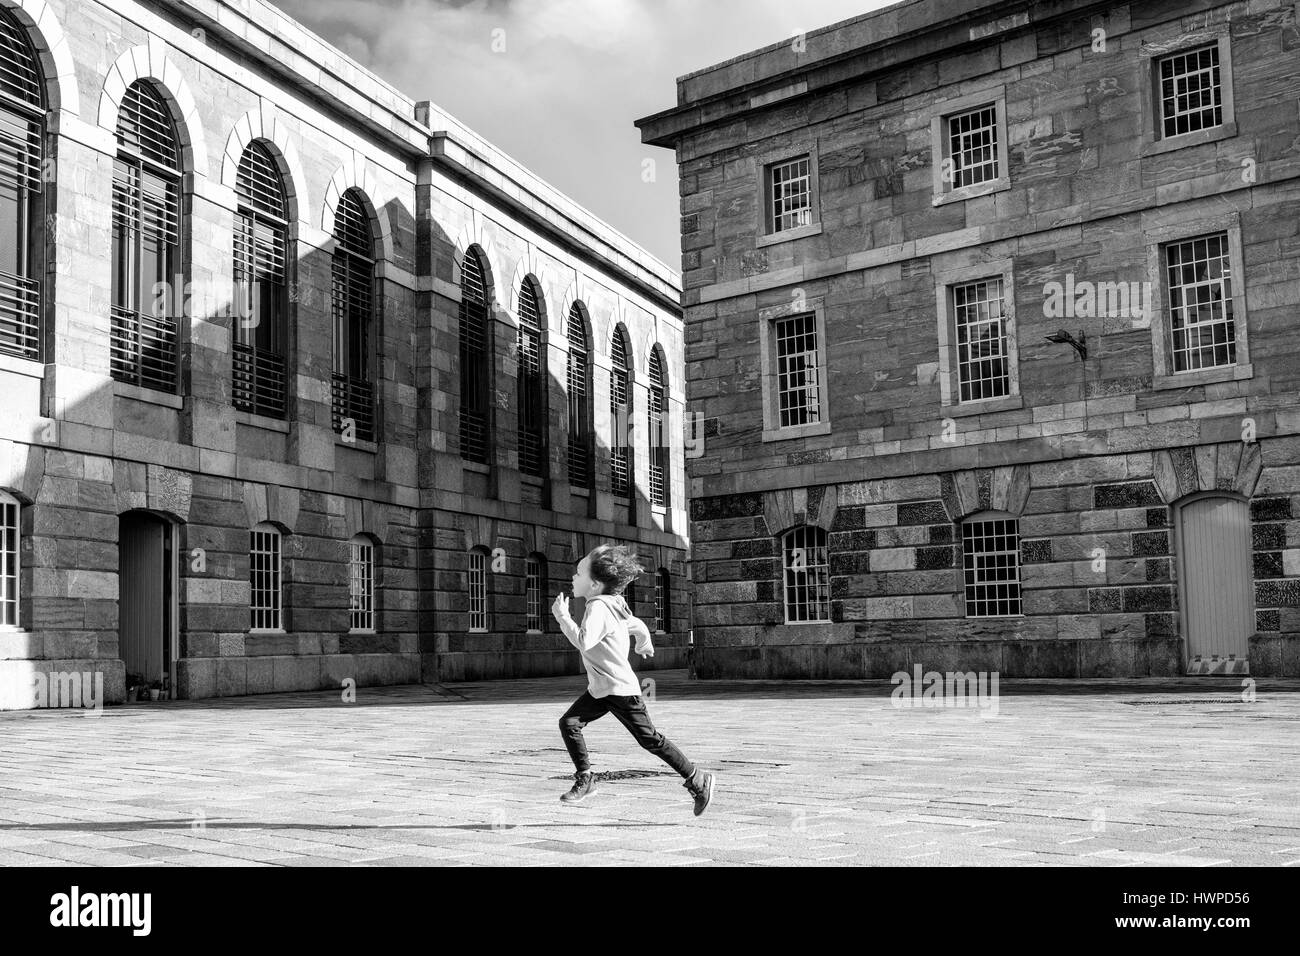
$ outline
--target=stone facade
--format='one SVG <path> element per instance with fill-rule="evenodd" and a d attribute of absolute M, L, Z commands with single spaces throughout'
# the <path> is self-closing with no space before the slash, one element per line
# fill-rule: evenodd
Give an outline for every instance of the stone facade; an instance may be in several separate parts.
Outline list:
<path fill-rule="evenodd" d="M 119 610 L 129 582 L 119 573 L 121 516 L 140 510 L 168 521 L 176 554 L 173 671 L 177 696 L 195 698 L 372 684 L 578 672 L 578 658 L 551 621 L 547 633 L 525 635 L 525 555 L 538 552 L 549 562 L 545 611 L 587 548 L 611 539 L 634 545 L 649 570 L 638 589 L 642 617 L 653 618 L 654 570 L 670 570 L 672 614 L 654 660 L 638 666 L 684 666 L 687 640 L 685 463 L 679 441 L 672 444 L 667 508 L 649 504 L 647 431 L 640 418 L 632 431 L 635 480 L 632 513 L 609 495 L 609 354 L 616 325 L 629 335 L 634 409 L 644 415 L 651 349 L 666 359 L 669 435 L 681 434 L 684 374 L 678 275 L 429 103 L 414 103 L 261 0 L 178 0 L 161 4 L 111 0 L 3 0 L 3 9 L 30 38 L 46 90 L 42 345 L 35 359 L 0 355 L 0 490 L 19 503 L 18 621 L 0 632 L 0 679 L 10 688 L 38 673 L 102 672 L 108 701 L 123 700 L 125 671 L 119 648 Z M 179 327 L 179 384 L 174 394 L 115 381 L 110 373 L 111 199 L 118 115 L 130 85 L 147 79 L 171 112 L 181 147 L 186 316 Z M 293 280 L 289 287 L 288 411 L 282 421 L 234 409 L 231 401 L 233 246 L 238 162 L 255 140 L 272 154 L 286 185 Z M 331 402 L 334 213 L 350 188 L 364 196 L 375 242 L 373 349 L 376 420 L 374 442 L 353 440 L 335 430 Z M 490 465 L 471 470 L 458 454 L 460 262 L 472 248 L 489 273 L 495 427 Z M 516 434 L 517 292 L 530 274 L 542 292 L 550 470 L 542 479 L 520 478 Z M 579 301 L 590 318 L 596 486 L 587 494 L 570 490 L 562 463 L 567 441 L 566 316 Z M 276 633 L 250 630 L 250 528 L 268 522 L 282 533 L 284 624 Z M 349 625 L 349 540 L 363 534 L 375 545 L 375 632 L 355 634 Z M 474 546 L 499 553 L 489 590 L 492 628 L 466 635 L 466 554 Z"/>
<path fill-rule="evenodd" d="M 646 142 L 676 149 L 680 170 L 688 406 L 704 419 L 705 453 L 689 462 L 697 672 L 703 677 L 884 677 L 914 667 L 999 671 L 1008 676 L 1141 676 L 1197 672 L 1189 635 L 1222 604 L 1246 621 L 1235 658 L 1205 654 L 1201 667 L 1257 675 L 1300 675 L 1300 96 L 1298 8 L 1290 3 L 1002 4 L 930 1 L 893 6 L 679 78 L 677 106 L 638 122 Z M 1184 372 L 1171 364 L 1170 243 L 1221 232 L 1228 239 L 1237 360 Z M 953 287 L 992 276 L 1001 281 L 1009 394 L 983 401 L 959 401 Z M 1021 614 L 975 617 L 964 604 L 963 523 L 986 512 L 1017 520 Z M 817 322 L 822 419 L 793 428 L 773 427 L 772 322 L 804 315 Z M 1154 71 L 1170 56 L 1198 48 L 1218 57 L 1224 109 L 1206 129 L 1168 136 L 1153 118 Z M 826 533 L 829 621 L 785 623 L 782 534 L 809 525 Z M 1194 577 L 1210 555 L 1188 543 L 1207 494 L 1237 510 L 1231 568 L 1247 569 L 1230 594 Z M 982 106 L 997 116 L 996 177 L 974 185 L 953 177 L 949 118 Z M 808 156 L 812 199 L 805 221 L 772 232 L 771 164 Z M 1105 283 L 1145 296 L 1146 311 L 1069 295 L 1070 312 L 1052 297 L 1087 284 L 1100 296 Z M 1081 337 L 1079 356 L 1057 330 Z"/>

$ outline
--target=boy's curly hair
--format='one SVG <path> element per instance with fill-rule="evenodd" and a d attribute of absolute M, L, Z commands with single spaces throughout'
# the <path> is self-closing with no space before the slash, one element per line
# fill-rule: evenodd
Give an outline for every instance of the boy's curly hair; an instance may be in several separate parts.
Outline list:
<path fill-rule="evenodd" d="M 644 571 L 635 553 L 625 546 L 602 545 L 589 552 L 591 577 L 604 585 L 604 594 L 622 594 L 626 586 L 637 578 Z"/>

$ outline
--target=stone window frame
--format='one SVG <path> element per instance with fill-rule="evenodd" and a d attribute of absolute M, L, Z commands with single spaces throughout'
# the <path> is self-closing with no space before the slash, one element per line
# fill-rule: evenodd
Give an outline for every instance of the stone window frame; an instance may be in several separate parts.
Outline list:
<path fill-rule="evenodd" d="M 955 568 L 959 599 L 961 603 L 963 620 L 1020 620 L 1025 618 L 1022 547 L 1024 539 L 1021 523 L 1023 516 L 1009 511 L 987 508 L 975 511 L 963 517 L 955 523 L 954 538 L 956 549 Z M 1016 563 L 1016 581 L 1020 613 L 1002 615 L 970 614 L 966 593 L 966 577 L 965 560 L 966 556 L 965 529 L 971 523 L 992 521 L 997 520 L 1016 522 L 1016 545 L 1012 552 Z"/>
<path fill-rule="evenodd" d="M 1141 77 L 1139 81 L 1141 120 L 1141 156 L 1153 155 L 1233 137 L 1238 133 L 1234 103 L 1230 24 L 1225 22 L 1208 26 L 1192 33 L 1181 35 L 1169 41 L 1144 43 L 1139 51 Z M 1223 121 L 1219 126 L 1169 137 L 1161 136 L 1161 107 L 1155 92 L 1158 81 L 1157 63 L 1167 57 L 1181 54 L 1214 43 L 1218 45 Z"/>
<path fill-rule="evenodd" d="M 1201 217 L 1143 231 L 1143 241 L 1147 254 L 1147 274 L 1151 289 L 1151 314 L 1148 318 L 1152 339 L 1153 371 L 1152 390 L 1160 390 L 1251 379 L 1255 373 L 1250 359 L 1243 245 L 1239 213 L 1235 211 L 1221 215 Z M 1227 233 L 1233 284 L 1232 302 L 1237 361 L 1235 365 L 1181 372 L 1172 372 L 1171 331 L 1168 327 L 1167 271 L 1165 267 L 1165 247 L 1170 243 L 1219 232 Z"/>
<path fill-rule="evenodd" d="M 761 440 L 766 442 L 828 434 L 832 432 L 828 388 L 829 369 L 827 359 L 826 326 L 823 296 L 792 299 L 790 303 L 759 310 L 761 372 L 760 376 L 763 411 L 763 428 Z M 775 367 L 776 349 L 774 327 L 777 320 L 807 314 L 814 314 L 817 339 L 817 355 L 819 375 L 818 391 L 820 418 L 818 422 L 786 426 L 780 426 L 778 375 Z"/>
<path fill-rule="evenodd" d="M 1023 408 L 1024 400 L 1020 391 L 1014 260 L 1009 257 L 934 273 L 939 357 L 940 413 L 943 417 L 950 418 Z M 1009 395 L 961 402 L 955 322 L 951 307 L 951 286 L 1001 277 L 1003 285 L 1004 324 L 1007 341 Z"/>
<path fill-rule="evenodd" d="M 779 149 L 768 151 L 756 157 L 758 226 L 755 244 L 759 248 L 819 234 L 823 231 L 819 179 L 819 142 L 814 138 L 793 143 Z M 769 213 L 770 171 L 773 166 L 800 158 L 805 155 L 809 158 L 809 190 L 811 222 L 807 225 L 772 232 Z"/>
<path fill-rule="evenodd" d="M 937 206 L 983 196 L 1010 189 L 1008 130 L 1005 85 L 999 84 L 981 91 L 940 102 L 931 122 L 932 172 L 933 194 L 930 204 Z M 944 179 L 945 164 L 949 156 L 948 122 L 952 117 L 989 104 L 994 105 L 996 116 L 998 177 L 981 183 L 955 188 Z"/>

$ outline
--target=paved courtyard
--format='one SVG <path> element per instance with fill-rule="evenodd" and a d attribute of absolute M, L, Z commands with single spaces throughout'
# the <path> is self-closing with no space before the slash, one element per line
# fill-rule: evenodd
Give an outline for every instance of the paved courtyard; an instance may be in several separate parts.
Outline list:
<path fill-rule="evenodd" d="M 657 672 L 650 710 L 658 726 L 701 765 L 718 773 L 718 791 L 710 811 L 696 819 L 680 780 L 638 747 L 611 715 L 587 727 L 594 769 L 607 773 L 596 794 L 575 808 L 558 803 L 572 772 L 556 728 L 559 715 L 584 687 L 584 677 L 358 690 L 357 703 L 343 703 L 339 693 L 310 693 L 195 702 L 134 703 L 105 709 L 99 716 L 55 710 L 0 713 L 0 865 L 693 864 L 1300 865 L 1300 813 L 1294 793 L 1300 754 L 1300 683 L 1260 680 L 1253 703 L 1242 699 L 1240 679 L 1052 683 L 1003 681 L 995 717 L 970 709 L 895 708 L 889 683 L 690 682 L 685 672 Z"/>

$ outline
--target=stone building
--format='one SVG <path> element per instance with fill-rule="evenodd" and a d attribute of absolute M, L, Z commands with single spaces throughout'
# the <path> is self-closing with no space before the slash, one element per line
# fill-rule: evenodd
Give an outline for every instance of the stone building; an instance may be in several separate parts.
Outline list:
<path fill-rule="evenodd" d="M 675 149 L 681 173 L 681 220 L 689 409 L 705 418 L 703 455 L 689 461 L 696 667 L 700 676 L 875 677 L 922 669 L 1001 672 L 1005 676 L 1105 677 L 1197 673 L 1300 675 L 1300 32 L 1295 4 L 1276 0 L 1120 3 L 912 0 L 776 44 L 678 79 L 676 106 L 637 122 L 645 142 Z"/>
<path fill-rule="evenodd" d="M 5 707 L 32 706 L 32 689 L 101 674 L 108 701 L 122 700 L 125 686 L 160 681 L 181 698 L 374 684 L 577 672 L 581 664 L 550 618 L 550 604 L 587 548 L 611 539 L 635 545 L 648 571 L 636 590 L 637 611 L 660 632 L 654 666 L 683 666 L 687 639 L 685 488 L 680 432 L 684 385 L 678 275 L 430 103 L 415 103 L 261 0 L 0 0 L 0 213 L 6 225 L 0 252 L 0 689 Z"/>

